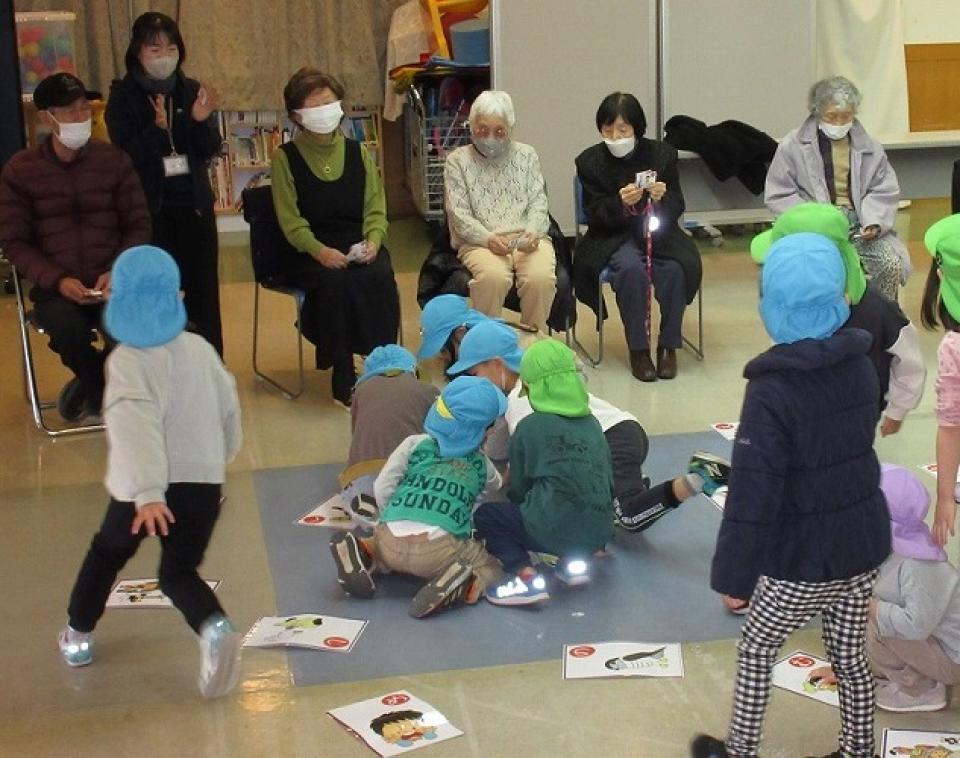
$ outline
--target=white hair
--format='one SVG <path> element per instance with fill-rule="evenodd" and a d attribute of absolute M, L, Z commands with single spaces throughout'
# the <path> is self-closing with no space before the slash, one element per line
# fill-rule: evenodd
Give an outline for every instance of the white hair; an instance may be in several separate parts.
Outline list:
<path fill-rule="evenodd" d="M 858 111 L 861 101 L 861 94 L 855 85 L 845 77 L 839 76 L 834 76 L 817 81 L 810 90 L 808 97 L 808 108 L 810 112 L 820 114 L 829 104 L 834 104 L 844 109 L 848 109 L 855 113 Z"/>
<path fill-rule="evenodd" d="M 486 90 L 479 94 L 472 104 L 469 115 L 469 121 L 471 125 L 475 124 L 476 120 L 486 116 L 499 118 L 504 121 L 510 130 L 514 127 L 516 120 L 512 99 L 507 92 L 498 90 Z"/>

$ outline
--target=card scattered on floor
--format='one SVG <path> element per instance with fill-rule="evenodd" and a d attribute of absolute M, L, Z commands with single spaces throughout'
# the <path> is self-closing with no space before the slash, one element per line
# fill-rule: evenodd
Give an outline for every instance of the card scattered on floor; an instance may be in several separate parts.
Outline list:
<path fill-rule="evenodd" d="M 884 729 L 881 756 L 904 756 L 908 758 L 957 758 L 960 754 L 960 732 Z"/>
<path fill-rule="evenodd" d="M 725 506 L 725 502 L 727 498 L 728 490 L 728 486 L 720 486 L 709 498 L 718 509 L 723 513 Z"/>
<path fill-rule="evenodd" d="M 159 579 L 132 579 L 130 580 L 120 580 L 111 591 L 106 604 L 106 608 L 173 608 L 172 602 L 159 590 Z M 222 580 L 205 580 L 209 587 L 215 592 L 219 587 Z"/>
<path fill-rule="evenodd" d="M 261 617 L 254 625 L 244 638 L 243 647 L 294 647 L 346 653 L 350 652 L 368 623 L 366 620 L 356 620 L 316 614 L 299 614 L 291 616 L 273 616 Z"/>
<path fill-rule="evenodd" d="M 404 690 L 395 692 L 350 705 L 330 710 L 329 714 L 381 756 L 393 756 L 459 736 L 464 734 L 429 704 Z"/>
<path fill-rule="evenodd" d="M 346 505 L 338 493 L 327 500 L 301 516 L 297 519 L 296 524 L 306 526 L 322 526 L 348 530 L 355 527 L 346 509 Z"/>
<path fill-rule="evenodd" d="M 816 656 L 800 651 L 796 651 L 777 662 L 773 669 L 772 682 L 774 686 L 811 698 L 835 707 L 839 707 L 839 700 L 836 684 L 826 685 L 818 676 L 811 676 L 812 672 L 821 667 L 830 667 L 829 662 Z"/>
<path fill-rule="evenodd" d="M 607 642 L 565 645 L 563 652 L 563 679 L 623 677 L 683 677 L 682 649 L 679 643 Z"/>
<path fill-rule="evenodd" d="M 719 422 L 711 425 L 712 429 L 720 434 L 726 439 L 732 441 L 735 439 L 736 433 L 739 426 L 739 422 Z"/>

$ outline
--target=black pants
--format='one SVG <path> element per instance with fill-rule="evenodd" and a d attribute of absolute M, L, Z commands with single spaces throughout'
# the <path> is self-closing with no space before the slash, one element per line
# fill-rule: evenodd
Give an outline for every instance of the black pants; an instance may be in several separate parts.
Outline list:
<path fill-rule="evenodd" d="M 95 332 L 100 326 L 103 305 L 80 305 L 63 297 L 58 293 L 34 287 L 30 293 L 37 322 L 49 336 L 49 347 L 59 355 L 63 364 L 75 374 L 81 386 L 84 398 L 89 400 L 89 405 L 98 409 L 101 403 L 104 386 L 104 364 L 105 354 L 94 347 Z"/>
<path fill-rule="evenodd" d="M 200 577 L 197 570 L 202 561 L 220 511 L 221 486 L 217 484 L 176 483 L 170 485 L 166 493 L 167 505 L 176 520 L 169 528 L 169 535 L 161 538 L 161 558 L 158 577 L 161 590 L 183 614 L 190 627 L 199 634 L 202 625 L 211 615 L 223 612 L 215 594 Z M 107 599 L 119 572 L 136 552 L 145 535 L 144 529 L 137 536 L 130 533 L 135 511 L 133 503 L 111 500 L 99 531 L 94 537 L 80 570 L 70 598 L 68 613 L 70 626 L 80 632 L 91 632 L 103 613 Z"/>
<path fill-rule="evenodd" d="M 620 521 L 637 531 L 646 529 L 680 504 L 673 490 L 673 480 L 668 480 L 651 488 L 649 479 L 642 475 L 642 465 L 648 453 L 649 445 L 647 436 L 641 425 L 634 421 L 623 421 L 604 432 L 611 455 L 613 467 L 614 489 L 618 504 L 617 508 Z"/>
<path fill-rule="evenodd" d="M 176 261 L 179 267 L 187 317 L 197 331 L 223 356 L 223 343 L 219 296 L 218 261 L 218 239 L 215 215 L 212 207 L 201 211 L 185 206 L 164 206 L 153 220 L 154 244 L 168 252 Z"/>

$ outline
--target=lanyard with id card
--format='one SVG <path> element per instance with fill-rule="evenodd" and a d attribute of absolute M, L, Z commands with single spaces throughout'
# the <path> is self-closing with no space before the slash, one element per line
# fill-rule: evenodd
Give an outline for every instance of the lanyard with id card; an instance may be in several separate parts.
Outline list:
<path fill-rule="evenodd" d="M 164 177 L 175 177 L 189 174 L 190 170 L 187 156 L 178 154 L 174 145 L 172 135 L 173 113 L 174 110 L 171 96 L 167 100 L 168 108 L 167 133 L 171 149 L 171 154 L 162 158 L 164 173 Z"/>

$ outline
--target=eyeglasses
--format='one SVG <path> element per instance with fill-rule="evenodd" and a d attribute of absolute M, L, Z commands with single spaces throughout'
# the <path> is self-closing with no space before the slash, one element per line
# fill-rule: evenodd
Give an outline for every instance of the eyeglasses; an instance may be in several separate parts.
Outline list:
<path fill-rule="evenodd" d="M 507 130 L 501 127 L 494 130 L 491 130 L 485 127 L 479 127 L 472 130 L 472 134 L 476 137 L 481 138 L 489 138 L 491 135 L 498 139 L 505 139 L 507 136 Z"/>

